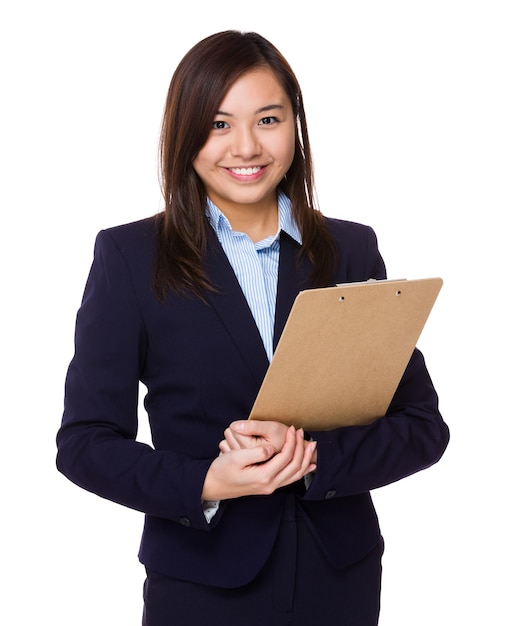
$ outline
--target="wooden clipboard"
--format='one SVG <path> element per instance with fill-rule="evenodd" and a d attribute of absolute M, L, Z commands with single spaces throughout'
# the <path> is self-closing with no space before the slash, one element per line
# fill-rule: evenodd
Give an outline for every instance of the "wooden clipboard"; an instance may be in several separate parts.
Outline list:
<path fill-rule="evenodd" d="M 302 291 L 296 298 L 276 350 L 249 417 L 250 419 L 273 420 L 310 430 L 328 430 L 342 426 L 368 424 L 383 416 L 386 412 L 442 286 L 442 278 L 425 278 L 413 280 L 384 280 L 345 284 L 334 287 Z"/>

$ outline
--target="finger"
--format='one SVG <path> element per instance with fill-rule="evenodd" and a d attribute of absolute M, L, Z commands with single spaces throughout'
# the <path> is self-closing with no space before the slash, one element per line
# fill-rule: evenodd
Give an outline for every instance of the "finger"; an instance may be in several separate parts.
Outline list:
<path fill-rule="evenodd" d="M 223 453 L 229 452 L 231 449 L 231 448 L 226 440 L 222 440 L 219 444 L 219 450 Z"/>
<path fill-rule="evenodd" d="M 297 472 L 303 463 L 305 451 L 304 438 L 302 429 L 300 429 L 295 432 L 293 450 L 291 458 L 286 468 L 285 473 L 292 471 Z"/>
<path fill-rule="evenodd" d="M 235 445 L 241 448 L 250 448 L 259 445 L 267 443 L 263 438 L 255 436 L 246 436 L 232 431 L 230 436 Z"/>
<path fill-rule="evenodd" d="M 251 420 L 238 420 L 231 423 L 229 427 L 231 430 L 242 435 L 249 436 L 263 437 L 267 438 L 280 432 L 284 433 L 289 428 L 285 425 L 275 421 Z"/>
<path fill-rule="evenodd" d="M 275 451 L 273 447 L 269 445 L 259 445 L 252 448 L 241 449 L 242 457 L 245 462 L 246 460 L 246 466 L 252 466 L 262 464 L 267 462 L 274 457 Z"/>
<path fill-rule="evenodd" d="M 227 428 L 224 432 L 225 441 L 226 441 L 228 446 L 232 449 L 236 450 L 241 448 L 244 447 L 241 443 L 241 442 L 237 440 L 235 435 L 231 429 Z"/>
<path fill-rule="evenodd" d="M 236 420 L 230 424 L 229 428 L 234 431 L 242 434 L 249 435 L 253 434 L 255 429 L 257 431 L 258 420 Z"/>
<path fill-rule="evenodd" d="M 278 486 L 284 486 L 300 480 L 306 474 L 316 469 L 316 464 L 310 462 L 316 446 L 316 442 L 305 445 L 302 431 L 297 431 L 295 439 L 295 446 L 291 458 L 285 466 L 280 469 L 276 477 L 279 484 Z M 287 447 L 287 453 L 292 447 Z"/>
<path fill-rule="evenodd" d="M 277 452 L 280 452 L 285 443 L 288 426 L 274 421 L 246 420 L 234 422 L 229 427 L 238 441 L 244 446 L 256 445 L 259 443 L 266 443 L 274 446 Z"/>
<path fill-rule="evenodd" d="M 317 465 L 314 459 L 316 456 L 315 452 L 318 443 L 314 441 L 306 445 L 304 452 L 303 466 L 302 471 L 302 475 L 304 476 L 309 473 L 313 472 L 317 469 Z"/>
<path fill-rule="evenodd" d="M 292 461 L 297 443 L 297 433 L 294 427 L 292 426 L 286 431 L 286 438 L 281 450 L 268 462 L 268 469 L 272 478 L 280 472 Z"/>
<path fill-rule="evenodd" d="M 273 445 L 273 442 L 270 441 L 258 436 L 249 436 L 241 435 L 232 431 L 230 428 L 225 431 L 225 437 L 232 449 L 250 448 L 255 447 L 258 445 L 267 445 L 265 444 Z"/>

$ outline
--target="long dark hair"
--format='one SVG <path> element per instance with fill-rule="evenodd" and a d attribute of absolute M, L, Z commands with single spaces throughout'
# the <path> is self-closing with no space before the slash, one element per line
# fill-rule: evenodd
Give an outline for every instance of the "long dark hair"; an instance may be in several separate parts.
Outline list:
<path fill-rule="evenodd" d="M 307 255 L 313 266 L 312 282 L 316 286 L 328 285 L 336 260 L 336 248 L 325 228 L 323 218 L 315 205 L 312 159 L 301 92 L 297 79 L 285 58 L 271 43 L 258 34 L 250 32 L 224 31 L 205 38 L 193 47 L 180 62 L 171 80 L 164 111 L 160 144 L 161 183 L 166 209 L 157 217 L 158 233 L 153 285 L 156 295 L 163 301 L 168 291 L 201 293 L 204 288 L 214 288 L 203 268 L 203 260 L 207 246 L 206 190 L 193 167 L 193 161 L 208 138 L 216 112 L 227 91 L 237 79 L 252 69 L 267 68 L 273 72 L 290 99 L 297 125 L 294 159 L 279 188 L 290 198 L 294 218 L 302 234 L 301 255 Z"/>

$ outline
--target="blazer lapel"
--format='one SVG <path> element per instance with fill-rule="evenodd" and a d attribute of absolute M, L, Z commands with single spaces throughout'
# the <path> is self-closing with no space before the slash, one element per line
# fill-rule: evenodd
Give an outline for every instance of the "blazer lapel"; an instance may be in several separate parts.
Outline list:
<path fill-rule="evenodd" d="M 205 290 L 204 295 L 209 303 L 218 315 L 243 358 L 254 378 L 260 383 L 263 379 L 269 363 L 259 331 L 241 288 L 233 270 L 214 232 L 210 227 L 209 243 L 205 263 L 205 268 L 209 277 L 216 287 L 217 291 Z"/>
<path fill-rule="evenodd" d="M 275 321 L 274 332 L 274 350 L 277 345 L 292 307 L 294 301 L 299 292 L 310 287 L 309 281 L 311 270 L 311 265 L 307 259 L 299 257 L 300 245 L 288 235 L 281 231 L 280 244 L 280 253 Z"/>
<path fill-rule="evenodd" d="M 207 274 L 216 286 L 217 291 L 205 290 L 204 295 L 221 320 L 255 379 L 260 383 L 267 371 L 269 363 L 259 331 L 241 288 L 232 268 L 212 229 L 209 229 L 209 244 L 205 262 Z M 274 348 L 276 347 L 294 301 L 300 291 L 309 288 L 309 280 L 311 265 L 307 259 L 299 259 L 300 245 L 286 233 L 280 232 L 280 252 L 276 308 L 274 331 Z"/>

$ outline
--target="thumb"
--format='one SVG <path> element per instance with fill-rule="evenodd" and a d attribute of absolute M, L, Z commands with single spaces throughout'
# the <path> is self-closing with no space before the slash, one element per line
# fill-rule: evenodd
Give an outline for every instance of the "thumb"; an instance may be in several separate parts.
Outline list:
<path fill-rule="evenodd" d="M 249 419 L 247 420 L 236 420 L 229 425 L 230 429 L 237 433 L 249 436 L 263 436 L 267 431 L 267 423 L 260 420 L 255 420 Z"/>
<path fill-rule="evenodd" d="M 248 434 L 249 432 L 249 428 L 252 422 L 252 420 L 237 420 L 233 422 L 229 425 L 230 429 L 236 432 L 244 434 Z"/>

